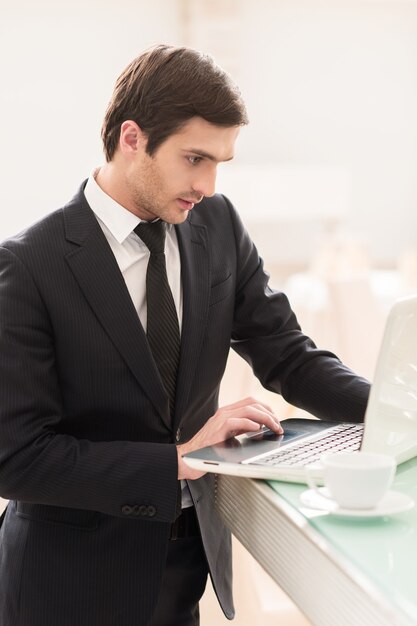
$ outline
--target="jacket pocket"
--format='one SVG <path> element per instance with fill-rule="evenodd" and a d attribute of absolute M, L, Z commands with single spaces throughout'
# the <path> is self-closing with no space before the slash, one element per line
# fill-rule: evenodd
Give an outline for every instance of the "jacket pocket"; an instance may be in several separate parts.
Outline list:
<path fill-rule="evenodd" d="M 98 527 L 99 514 L 94 511 L 66 508 L 68 507 L 59 507 L 21 502 L 16 502 L 16 514 L 20 517 L 35 521 L 56 524 L 78 529 L 93 530 Z"/>
<path fill-rule="evenodd" d="M 233 283 L 232 278 L 232 274 L 228 274 L 230 275 L 222 282 L 212 286 L 210 296 L 209 306 L 216 304 L 224 299 L 232 293 Z"/>

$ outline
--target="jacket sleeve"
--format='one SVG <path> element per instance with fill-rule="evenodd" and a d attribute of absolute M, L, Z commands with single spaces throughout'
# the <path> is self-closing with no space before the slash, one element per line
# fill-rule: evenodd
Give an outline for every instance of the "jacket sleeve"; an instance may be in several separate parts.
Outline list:
<path fill-rule="evenodd" d="M 354 373 L 329 351 L 318 349 L 312 340 L 303 333 L 285 294 L 274 290 L 269 286 L 269 275 L 265 272 L 262 260 L 235 210 L 226 199 L 234 225 L 237 254 L 237 283 L 232 346 L 251 366 L 255 374 L 265 388 L 281 394 L 288 402 L 324 419 L 351 421 L 363 421 L 369 394 L 370 386 L 368 381 Z"/>
<path fill-rule="evenodd" d="M 29 270 L 15 254 L 3 246 L 0 250 L 0 493 L 3 498 L 98 511 L 115 516 L 125 516 L 127 505 L 143 512 L 153 521 L 171 522 L 175 517 L 178 490 L 176 445 L 127 441 L 90 441 L 58 432 L 63 410 L 58 373 L 55 365 L 54 328 L 43 301 Z M 135 519 L 144 519 L 142 514 Z"/>

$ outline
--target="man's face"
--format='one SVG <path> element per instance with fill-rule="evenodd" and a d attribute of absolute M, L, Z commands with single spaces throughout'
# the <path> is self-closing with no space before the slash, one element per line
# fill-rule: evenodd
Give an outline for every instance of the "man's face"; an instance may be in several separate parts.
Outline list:
<path fill-rule="evenodd" d="M 194 117 L 185 124 L 180 131 L 168 137 L 150 157 L 146 152 L 145 144 L 139 148 L 136 156 L 131 162 L 126 171 L 126 184 L 128 189 L 130 210 L 144 220 L 151 221 L 158 217 L 169 223 L 178 224 L 184 222 L 194 205 L 202 200 L 204 196 L 212 196 L 215 192 L 215 184 L 218 163 L 232 159 L 234 154 L 234 145 L 239 132 L 239 127 L 221 127 L 211 124 L 199 117 Z"/>

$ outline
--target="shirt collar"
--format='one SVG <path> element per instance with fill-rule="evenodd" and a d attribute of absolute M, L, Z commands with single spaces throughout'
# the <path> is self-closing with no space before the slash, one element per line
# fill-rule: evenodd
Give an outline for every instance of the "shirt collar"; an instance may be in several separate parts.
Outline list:
<path fill-rule="evenodd" d="M 84 190 L 84 194 L 88 203 L 95 214 L 105 225 L 114 237 L 120 244 L 131 234 L 134 229 L 142 220 L 138 217 L 129 211 L 104 192 L 95 180 L 98 170 L 98 168 L 91 173 Z M 171 230 L 173 224 L 166 224 L 167 232 Z"/>
<path fill-rule="evenodd" d="M 88 203 L 95 214 L 105 225 L 117 241 L 121 244 L 128 237 L 133 230 L 140 222 L 140 218 L 136 216 L 121 205 L 103 191 L 95 180 L 95 176 L 99 170 L 95 170 L 90 176 L 84 190 L 84 194 Z"/>

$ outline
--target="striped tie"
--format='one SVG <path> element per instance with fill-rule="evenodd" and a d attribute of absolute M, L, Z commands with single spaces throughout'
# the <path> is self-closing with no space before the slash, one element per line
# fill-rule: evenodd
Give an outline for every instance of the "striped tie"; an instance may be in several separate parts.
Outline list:
<path fill-rule="evenodd" d="M 147 336 L 148 342 L 170 400 L 171 418 L 174 413 L 177 369 L 179 364 L 180 346 L 180 338 L 178 318 L 174 301 L 167 277 L 164 247 L 166 230 L 164 221 L 159 220 L 152 223 L 142 222 L 133 230 L 147 246 L 150 252 L 146 278 L 147 314 Z"/>

